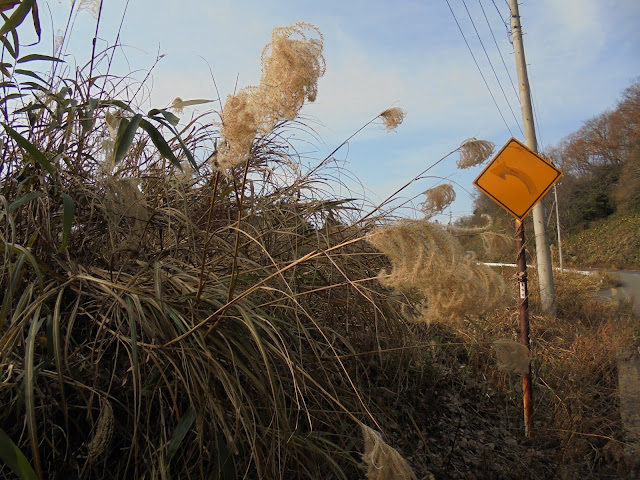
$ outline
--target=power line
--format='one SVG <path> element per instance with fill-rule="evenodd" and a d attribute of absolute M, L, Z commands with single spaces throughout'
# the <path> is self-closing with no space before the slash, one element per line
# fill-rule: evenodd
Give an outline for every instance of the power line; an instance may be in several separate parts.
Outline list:
<path fill-rule="evenodd" d="M 457 19 L 450 5 L 449 0 L 445 0 L 450 10 L 456 24 L 473 59 L 475 64 L 494 103 L 505 125 L 512 136 L 514 136 L 508 124 L 505 119 L 499 106 L 494 96 L 478 63 Z"/>
<path fill-rule="evenodd" d="M 538 138 L 540 145 L 544 145 L 542 138 L 540 124 L 538 118 L 537 110 L 533 93 L 533 90 L 530 85 L 529 90 L 531 98 L 535 127 L 538 134 Z M 511 38 L 511 34 L 510 25 L 503 19 L 502 14 L 496 4 L 495 0 L 491 0 L 499 17 L 506 27 L 508 37 Z M 500 55 L 508 75 L 520 104 L 521 104 L 517 90 L 509 73 L 509 71 L 499 50 Z M 497 47 L 496 40 L 488 20 L 487 23 L 488 24 Z M 505 2 L 510 13 L 510 8 L 507 0 Z M 485 12 L 480 2 L 480 4 L 484 14 Z M 513 43 L 510 38 L 510 43 Z M 485 15 L 485 19 L 487 19 L 486 14 Z"/>
<path fill-rule="evenodd" d="M 462 2 L 470 20 L 482 48 L 489 63 L 490 67 L 493 72 L 499 87 L 501 91 L 511 113 L 522 134 L 524 135 L 522 130 L 504 90 L 498 76 L 482 40 L 474 21 L 466 4 L 466 0 L 462 0 Z"/>
<path fill-rule="evenodd" d="M 520 99 L 516 88 L 513 80 L 510 74 L 510 72 L 506 65 L 506 63 L 499 47 L 493 31 L 483 6 L 481 0 L 478 0 L 481 9 L 492 36 L 494 43 L 499 54 L 503 65 L 513 88 L 514 93 L 518 103 L 520 103 Z M 502 21 L 502 17 L 500 16 L 500 17 Z M 495 1 L 494 4 L 495 7 Z"/>
<path fill-rule="evenodd" d="M 500 11 L 494 0 L 492 0 L 492 2 L 497 12 L 505 27 L 510 43 L 512 43 L 511 38 L 511 30 L 510 23 L 504 20 Z M 505 3 L 507 3 L 507 8 L 509 8 L 508 2 L 505 0 Z"/>

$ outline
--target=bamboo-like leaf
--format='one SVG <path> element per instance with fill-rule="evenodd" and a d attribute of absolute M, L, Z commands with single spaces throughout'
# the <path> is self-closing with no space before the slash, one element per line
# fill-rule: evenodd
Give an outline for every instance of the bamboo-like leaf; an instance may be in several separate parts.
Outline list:
<path fill-rule="evenodd" d="M 148 116 L 153 119 L 164 125 L 173 133 L 180 144 L 186 156 L 192 167 L 196 170 L 198 170 L 198 167 L 193 156 L 187 147 L 184 143 L 175 127 L 175 126 L 179 121 L 178 117 L 164 110 L 152 109 L 154 110 L 149 111 Z M 153 116 L 160 112 L 164 117 L 164 118 Z M 170 121 L 171 117 L 174 117 L 175 122 L 171 120 Z"/>
<path fill-rule="evenodd" d="M 29 54 L 17 60 L 17 64 L 23 63 L 40 60 L 42 61 L 59 62 L 64 62 L 64 60 L 56 57 L 40 54 Z"/>
<path fill-rule="evenodd" d="M 41 76 L 34 72 L 29 70 L 23 69 L 17 69 L 17 67 L 13 73 L 28 76 L 36 79 L 42 82 L 42 83 L 46 83 L 46 82 Z"/>
<path fill-rule="evenodd" d="M 63 203 L 63 216 L 62 220 L 63 228 L 62 243 L 58 249 L 58 253 L 59 253 L 65 250 L 69 239 L 72 225 L 75 214 L 75 203 L 71 197 L 67 193 L 62 193 Z"/>
<path fill-rule="evenodd" d="M 0 99 L 0 105 L 1 105 L 5 103 L 10 100 L 20 98 L 24 96 L 24 94 L 18 93 L 12 93 L 5 96 Z"/>
<path fill-rule="evenodd" d="M 179 132 L 174 132 L 178 141 L 180 144 L 186 156 L 192 167 L 196 170 L 198 170 L 198 167 L 192 154 L 183 141 L 178 133 Z"/>
<path fill-rule="evenodd" d="M 47 195 L 41 192 L 31 192 L 24 195 L 20 198 L 9 205 L 8 210 L 10 214 L 15 211 L 25 204 L 36 198 L 39 198 Z"/>
<path fill-rule="evenodd" d="M 140 126 L 145 130 L 162 156 L 168 159 L 173 165 L 182 170 L 182 166 L 173 152 L 171 148 L 157 128 L 152 125 L 149 121 L 142 119 L 140 122 Z"/>
<path fill-rule="evenodd" d="M 16 29 L 24 20 L 33 7 L 36 0 L 23 0 L 20 4 L 0 29 L 0 36 L 4 35 L 8 32 Z"/>
<path fill-rule="evenodd" d="M 191 406 L 184 415 L 176 427 L 167 447 L 166 465 L 168 466 L 178 450 L 184 438 L 191 428 L 195 418 L 195 411 Z"/>
<path fill-rule="evenodd" d="M 114 163 L 116 165 L 124 158 L 133 141 L 134 137 L 142 118 L 142 114 L 136 114 L 130 119 L 123 118 L 120 122 L 116 136 L 114 147 L 115 156 Z"/>
<path fill-rule="evenodd" d="M 0 0 L 0 11 L 4 11 L 9 10 L 15 7 L 19 2 L 19 0 Z"/>
<path fill-rule="evenodd" d="M 36 0 L 33 0 L 33 5 L 31 10 L 34 29 L 38 37 L 38 42 L 40 42 L 41 38 L 41 27 L 39 18 L 38 7 Z"/>
<path fill-rule="evenodd" d="M 44 154 L 34 145 L 19 133 L 6 124 L 3 125 L 9 136 L 15 140 L 18 145 L 29 153 L 49 174 L 54 175 L 53 167 Z"/>
<path fill-rule="evenodd" d="M 23 453 L 15 444 L 2 428 L 0 428 L 0 458 L 20 480 L 36 480 L 38 477 Z"/>
<path fill-rule="evenodd" d="M 108 106 L 112 106 L 117 107 L 129 112 L 133 113 L 133 111 L 129 105 L 124 102 L 120 100 L 116 100 L 110 99 L 112 100 L 100 100 L 98 106 L 101 107 Z"/>
<path fill-rule="evenodd" d="M 1 64 L 0 62 L 0 72 L 1 72 L 7 77 L 11 77 L 11 71 L 8 69 L 13 66 L 9 63 L 2 62 Z"/>
<path fill-rule="evenodd" d="M 175 127 L 180 121 L 179 117 L 168 111 L 163 109 L 152 109 L 146 114 L 150 117 L 155 117 L 159 114 L 163 116 L 171 125 Z"/>

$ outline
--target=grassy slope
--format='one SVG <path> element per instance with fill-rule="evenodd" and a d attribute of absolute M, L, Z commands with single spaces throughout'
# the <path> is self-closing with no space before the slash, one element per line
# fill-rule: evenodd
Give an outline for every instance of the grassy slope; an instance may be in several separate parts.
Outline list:
<path fill-rule="evenodd" d="M 575 266 L 584 267 L 595 267 L 625 269 L 640 269 L 640 211 L 623 211 L 616 213 L 605 219 L 594 222 L 585 231 L 567 235 L 563 241 L 565 254 L 565 263 Z"/>

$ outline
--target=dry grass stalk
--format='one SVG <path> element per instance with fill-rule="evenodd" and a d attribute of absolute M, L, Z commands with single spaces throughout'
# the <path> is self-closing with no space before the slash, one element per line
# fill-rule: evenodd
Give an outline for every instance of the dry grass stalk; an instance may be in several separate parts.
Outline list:
<path fill-rule="evenodd" d="M 421 298 L 422 315 L 414 319 L 429 322 L 459 323 L 464 315 L 483 314 L 501 306 L 505 300 L 506 286 L 501 277 L 489 267 L 478 263 L 465 254 L 460 243 L 440 226 L 426 221 L 404 220 L 374 232 L 369 238 L 370 242 L 388 257 L 392 266 L 391 272 L 381 271 L 378 278 L 383 285 L 405 292 L 412 292 Z"/>
<path fill-rule="evenodd" d="M 460 157 L 457 162 L 458 168 L 464 169 L 484 163 L 488 159 L 495 149 L 495 143 L 485 140 L 478 140 L 475 138 L 466 139 L 461 145 L 460 150 Z"/>
<path fill-rule="evenodd" d="M 407 461 L 401 456 L 397 450 L 385 443 L 380 434 L 380 433 L 362 424 L 363 433 L 365 444 L 365 450 L 363 456 L 363 460 L 367 467 L 367 480 L 417 480 L 417 477 Z"/>
<path fill-rule="evenodd" d="M 492 342 L 492 346 L 496 352 L 498 363 L 498 368 L 503 371 L 521 374 L 529 372 L 531 357 L 529 349 L 524 345 L 515 341 L 507 339 L 500 339 Z"/>
<path fill-rule="evenodd" d="M 87 445 L 87 458 L 89 461 L 93 461 L 107 449 L 109 441 L 113 432 L 114 418 L 112 406 L 108 400 L 101 400 L 101 406 L 102 408 L 95 426 L 93 437 Z"/>
<path fill-rule="evenodd" d="M 406 115 L 406 111 L 399 107 L 393 107 L 385 110 L 379 115 L 382 119 L 385 127 L 387 131 L 391 131 L 398 127 L 403 121 Z"/>
<path fill-rule="evenodd" d="M 451 184 L 443 184 L 427 190 L 423 192 L 427 199 L 421 204 L 421 210 L 425 215 L 426 218 L 430 218 L 435 215 L 439 214 L 455 200 L 456 196 L 455 190 Z"/>

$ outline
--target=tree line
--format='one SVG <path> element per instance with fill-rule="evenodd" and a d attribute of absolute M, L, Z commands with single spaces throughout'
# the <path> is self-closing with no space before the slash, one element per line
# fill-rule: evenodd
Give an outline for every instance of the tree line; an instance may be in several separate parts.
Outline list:
<path fill-rule="evenodd" d="M 558 188 L 558 201 L 562 210 L 561 221 L 562 227 L 571 231 L 587 227 L 591 221 L 604 218 L 619 210 L 628 209 L 636 209 L 640 207 L 640 79 L 638 79 L 624 90 L 616 106 L 586 121 L 581 128 L 567 136 L 547 152 L 547 156 L 564 171 L 564 176 Z"/>

